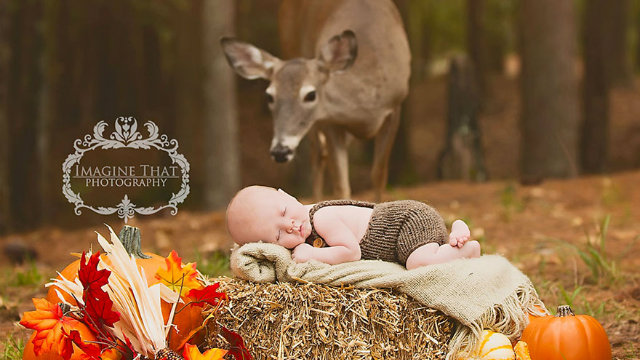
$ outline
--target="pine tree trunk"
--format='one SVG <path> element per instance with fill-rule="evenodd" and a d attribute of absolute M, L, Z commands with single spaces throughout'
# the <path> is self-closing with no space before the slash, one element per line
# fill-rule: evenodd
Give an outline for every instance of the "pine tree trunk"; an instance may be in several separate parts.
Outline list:
<path fill-rule="evenodd" d="M 8 73 L 9 57 L 9 39 L 8 35 L 9 25 L 8 1 L 0 1 L 0 234 L 5 233 L 11 229 L 10 191 L 9 182 L 9 164 L 10 160 L 9 147 L 9 126 L 7 114 Z"/>
<path fill-rule="evenodd" d="M 57 30 L 58 2 L 44 2 L 43 7 L 42 54 L 40 60 L 41 79 L 39 92 L 36 131 L 37 180 L 40 212 L 40 221 L 44 223 L 50 221 L 53 213 L 53 189 L 51 185 L 54 183 L 53 166 L 57 169 L 60 165 L 51 164 L 51 130 L 57 111 L 55 93 L 55 88 L 60 70 L 57 57 Z"/>
<path fill-rule="evenodd" d="M 189 1 L 187 9 L 177 16 L 176 33 L 176 38 L 181 40 L 175 42 L 177 75 L 175 73 L 176 81 L 176 112 L 181 124 L 176 128 L 177 138 L 180 142 L 180 150 L 189 161 L 191 165 L 190 172 L 190 183 L 192 194 L 201 193 L 205 182 L 205 173 L 203 157 L 203 141 L 202 130 L 205 123 L 202 119 L 203 115 L 203 102 L 202 91 L 203 87 L 202 70 L 204 68 L 202 52 L 205 45 L 202 40 L 203 32 L 202 15 L 203 1 L 199 0 Z M 193 204 L 203 205 L 201 199 L 191 199 Z M 206 46 L 217 46 L 217 44 L 207 44 Z"/>
<path fill-rule="evenodd" d="M 633 79 L 630 67 L 628 53 L 628 33 L 629 23 L 628 18 L 629 4 L 629 0 L 618 0 L 614 1 L 609 1 L 607 5 L 610 11 L 611 21 L 607 22 L 612 26 L 606 33 L 610 34 L 610 39 L 608 43 L 610 47 L 608 65 L 608 69 L 612 85 L 629 85 Z"/>
<path fill-rule="evenodd" d="M 610 101 L 609 97 L 610 79 L 608 72 L 607 58 L 609 54 L 607 29 L 610 29 L 610 4 L 608 0 L 586 0 L 584 35 L 584 54 L 585 70 L 583 100 L 584 118 L 581 131 L 580 148 L 580 158 L 582 171 L 589 174 L 605 172 L 607 165 L 609 140 L 609 113 Z"/>
<path fill-rule="evenodd" d="M 635 61 L 635 70 L 636 72 L 640 72 L 640 6 L 637 6 L 637 12 L 634 16 L 636 29 L 635 28 L 636 38 Z"/>
<path fill-rule="evenodd" d="M 203 83 L 204 88 L 205 156 L 206 182 L 204 192 L 205 209 L 215 209 L 224 207 L 240 186 L 239 157 L 237 106 L 235 76 L 226 61 L 219 42 L 220 38 L 225 35 L 232 35 L 234 31 L 234 0 L 229 0 L 205 1 L 203 12 L 203 60 L 205 65 L 206 73 Z"/>
<path fill-rule="evenodd" d="M 546 177 L 570 177 L 576 175 L 576 157 L 578 122 L 578 91 L 575 64 L 576 44 L 574 10 L 574 2 L 569 0 L 523 0 L 521 4 L 520 22 L 521 26 L 522 87 L 521 92 L 522 100 L 521 131 L 522 135 L 521 150 L 521 180 L 525 183 L 535 183 Z"/>
<path fill-rule="evenodd" d="M 484 27 L 484 10 L 485 0 L 467 0 L 467 50 L 473 66 L 473 71 L 475 75 L 476 84 L 480 100 L 483 100 L 486 87 L 486 55 L 485 51 L 486 47 Z"/>
<path fill-rule="evenodd" d="M 9 60 L 8 87 L 11 91 L 7 93 L 7 101 L 9 134 L 10 138 L 9 143 L 11 156 L 9 165 L 10 183 L 10 203 L 12 219 L 12 228 L 16 230 L 25 229 L 38 224 L 40 216 L 38 202 L 40 201 L 37 177 L 33 175 L 37 170 L 36 132 L 38 97 L 40 89 L 39 61 L 41 53 L 40 34 L 36 26 L 41 20 L 41 2 L 36 2 L 13 0 L 10 4 L 12 10 L 11 19 L 11 27 L 9 33 L 11 54 Z"/>

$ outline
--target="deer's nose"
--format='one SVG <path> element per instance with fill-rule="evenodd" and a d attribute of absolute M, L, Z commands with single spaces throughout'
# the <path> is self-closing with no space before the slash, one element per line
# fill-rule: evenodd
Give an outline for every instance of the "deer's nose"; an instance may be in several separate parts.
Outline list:
<path fill-rule="evenodd" d="M 272 148 L 270 152 L 273 159 L 277 162 L 281 163 L 289 161 L 293 158 L 293 150 L 287 146 L 283 146 L 282 144 L 278 143 L 276 146 Z"/>

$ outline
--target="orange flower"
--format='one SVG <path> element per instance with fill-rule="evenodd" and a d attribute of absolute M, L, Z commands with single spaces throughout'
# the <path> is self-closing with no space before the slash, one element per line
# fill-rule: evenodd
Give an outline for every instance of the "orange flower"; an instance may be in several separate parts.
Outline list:
<path fill-rule="evenodd" d="M 155 277 L 172 290 L 176 292 L 180 291 L 181 296 L 185 294 L 192 289 L 198 289 L 202 288 L 202 284 L 197 280 L 196 263 L 189 263 L 183 266 L 182 264 L 182 260 L 174 250 L 169 255 L 165 260 L 167 265 L 166 269 L 162 268 L 158 269 Z"/>
<path fill-rule="evenodd" d="M 222 360 L 224 355 L 227 353 L 227 350 L 219 349 L 216 348 L 208 350 L 203 354 L 199 351 L 197 346 L 189 344 L 186 344 L 184 348 L 183 354 L 184 360 Z"/>
<path fill-rule="evenodd" d="M 33 349 L 36 356 L 57 349 L 59 355 L 65 358 L 69 358 L 73 351 L 73 347 L 72 340 L 64 334 L 69 334 L 71 330 L 85 328 L 87 327 L 79 321 L 73 318 L 64 315 L 62 310 L 58 304 L 51 303 L 45 299 L 32 298 L 36 311 L 25 312 L 20 324 L 27 328 L 37 330 L 33 340 Z M 83 340 L 95 340 L 95 337 L 91 336 L 92 338 Z"/>

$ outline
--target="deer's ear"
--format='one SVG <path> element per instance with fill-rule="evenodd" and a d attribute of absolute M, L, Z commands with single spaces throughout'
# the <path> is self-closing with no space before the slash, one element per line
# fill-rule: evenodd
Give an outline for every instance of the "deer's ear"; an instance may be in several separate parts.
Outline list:
<path fill-rule="evenodd" d="M 321 48 L 320 53 L 317 60 L 321 69 L 328 71 L 339 71 L 348 69 L 354 62 L 357 56 L 357 40 L 354 32 L 350 30 L 345 30 L 342 34 L 334 36 Z"/>
<path fill-rule="evenodd" d="M 256 78 L 270 79 L 273 73 L 274 67 L 281 61 L 276 57 L 263 50 L 256 47 L 250 44 L 242 42 L 232 38 L 223 37 L 220 41 L 222 48 L 231 67 L 241 76 L 247 79 L 258 79 Z"/>

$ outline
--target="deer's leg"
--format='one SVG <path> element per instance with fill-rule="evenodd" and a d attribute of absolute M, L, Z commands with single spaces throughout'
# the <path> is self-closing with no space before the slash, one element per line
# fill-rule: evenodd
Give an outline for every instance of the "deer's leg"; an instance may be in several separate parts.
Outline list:
<path fill-rule="evenodd" d="M 375 138 L 373 165 L 371 175 L 371 177 L 374 189 L 375 201 L 378 202 L 381 200 L 381 196 L 387 184 L 389 163 L 390 156 L 394 141 L 398 130 L 400 119 L 400 106 L 398 106 L 385 120 L 383 124 Z"/>
<path fill-rule="evenodd" d="M 328 156 L 327 151 L 327 143 L 325 133 L 318 129 L 314 129 L 309 135 L 310 143 L 312 180 L 313 192 L 313 197 L 316 202 L 321 200 L 323 196 L 324 180 L 324 173 Z"/>
<path fill-rule="evenodd" d="M 346 199 L 350 198 L 351 192 L 349 181 L 348 162 L 348 154 L 347 150 L 348 144 L 351 138 L 349 134 L 342 128 L 334 126 L 326 126 L 326 134 L 329 170 L 331 175 L 334 195 L 339 198 Z"/>

